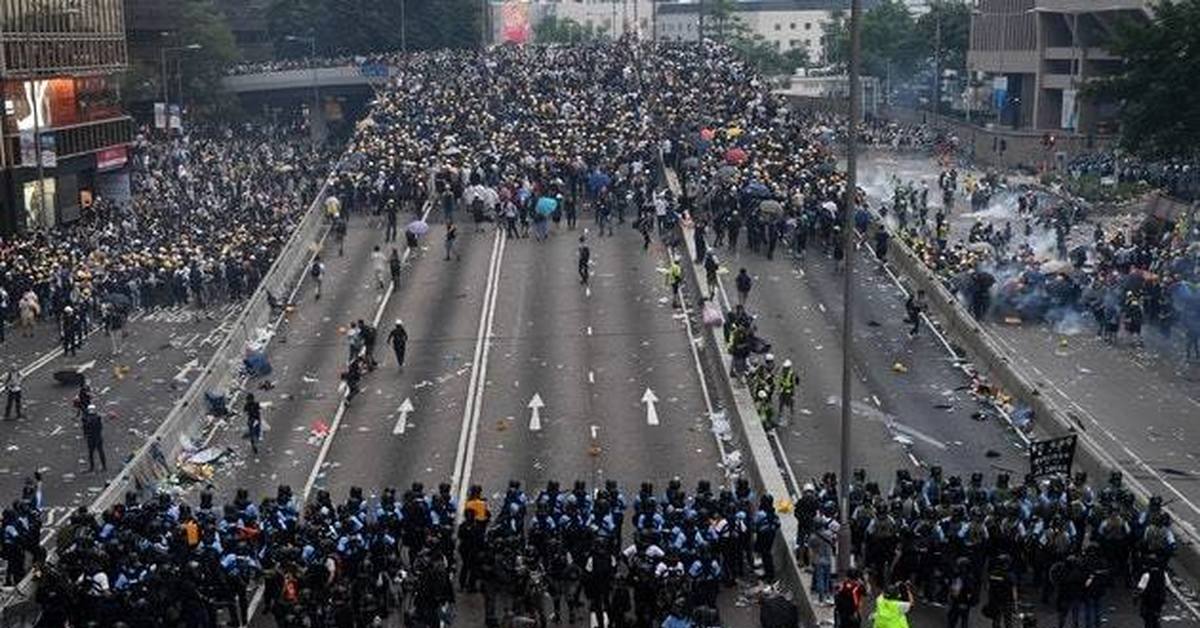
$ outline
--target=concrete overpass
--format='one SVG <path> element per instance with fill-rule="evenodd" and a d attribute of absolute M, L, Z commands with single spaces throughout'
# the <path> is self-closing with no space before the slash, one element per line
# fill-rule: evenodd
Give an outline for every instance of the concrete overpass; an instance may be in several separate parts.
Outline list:
<path fill-rule="evenodd" d="M 363 64 L 313 68 L 290 69 L 229 76 L 222 81 L 226 89 L 239 95 L 244 94 L 312 89 L 315 85 L 318 89 L 338 91 L 347 88 L 359 88 L 385 84 L 393 76 L 397 75 L 398 69 L 390 66 L 377 64 Z"/>

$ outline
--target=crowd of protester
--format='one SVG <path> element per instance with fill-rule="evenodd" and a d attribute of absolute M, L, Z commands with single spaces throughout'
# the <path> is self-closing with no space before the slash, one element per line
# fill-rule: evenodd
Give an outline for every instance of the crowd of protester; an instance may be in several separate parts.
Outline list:
<path fill-rule="evenodd" d="M 1164 190 L 1173 197 L 1191 202 L 1200 199 L 1200 170 L 1195 162 L 1180 160 L 1146 162 L 1131 155 L 1123 155 L 1110 152 L 1100 152 L 1079 155 L 1071 160 L 1067 166 L 1068 175 L 1076 177 L 1085 176 L 1114 179 L 1117 183 L 1134 183 L 1143 182 L 1154 188 Z"/>
<path fill-rule="evenodd" d="M 47 229 L 36 228 L 0 242 L 0 316 L 17 322 L 23 334 L 31 335 L 38 320 L 55 321 L 65 349 L 75 349 L 108 308 L 127 314 L 131 309 L 187 305 L 203 308 L 220 301 L 235 301 L 251 294 L 321 185 L 330 155 L 312 156 L 306 135 L 299 126 L 247 123 L 217 128 L 202 128 L 168 139 L 139 135 L 130 151 L 131 202 L 119 206 L 110 199 L 98 198 L 79 220 Z"/>
<path fill-rule="evenodd" d="M 1200 360 L 1200 228 L 1191 214 L 1153 214 L 1123 221 L 1091 216 L 1083 204 L 1030 189 L 1010 190 L 987 176 L 976 185 L 986 193 L 963 191 L 970 204 L 963 209 L 981 214 L 965 233 L 952 234 L 948 219 L 958 199 L 956 176 L 948 171 L 940 178 L 945 192 L 942 206 L 936 208 L 932 222 L 926 216 L 931 209 L 924 197 L 905 199 L 914 184 L 896 182 L 893 203 L 881 209 L 892 214 L 891 227 L 963 300 L 978 319 L 991 315 L 998 319 L 1047 321 L 1065 333 L 1076 333 L 1090 317 L 1098 335 L 1111 342 L 1123 334 L 1136 344 L 1143 343 L 1143 326 L 1156 330 L 1168 346 L 1183 337 L 1185 360 Z"/>
<path fill-rule="evenodd" d="M 239 62 L 226 67 L 226 76 L 236 76 L 315 68 L 328 68 L 352 66 L 377 66 L 382 65 L 393 66 L 399 64 L 405 57 L 398 53 L 376 53 L 367 55 L 346 55 L 330 57 L 299 57 L 287 59 L 274 59 L 252 62 Z"/>

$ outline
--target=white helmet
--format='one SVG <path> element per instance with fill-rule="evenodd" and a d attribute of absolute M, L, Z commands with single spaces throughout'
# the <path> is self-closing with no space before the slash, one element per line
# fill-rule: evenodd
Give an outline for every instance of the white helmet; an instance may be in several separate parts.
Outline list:
<path fill-rule="evenodd" d="M 785 368 L 790 368 L 794 365 L 790 359 L 785 359 L 785 360 L 782 365 Z"/>

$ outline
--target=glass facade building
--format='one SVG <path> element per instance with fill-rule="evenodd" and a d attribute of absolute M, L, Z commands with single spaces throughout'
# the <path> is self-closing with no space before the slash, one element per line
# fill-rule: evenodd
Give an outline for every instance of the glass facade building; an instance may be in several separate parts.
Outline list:
<path fill-rule="evenodd" d="M 123 0 L 0 0 L 0 85 L 3 91 L 2 134 L 0 145 L 0 232 L 24 231 L 41 227 L 46 228 L 76 219 L 95 195 L 102 194 L 118 202 L 128 201 L 127 147 L 132 139 L 132 123 L 121 107 L 120 75 L 128 65 Z"/>

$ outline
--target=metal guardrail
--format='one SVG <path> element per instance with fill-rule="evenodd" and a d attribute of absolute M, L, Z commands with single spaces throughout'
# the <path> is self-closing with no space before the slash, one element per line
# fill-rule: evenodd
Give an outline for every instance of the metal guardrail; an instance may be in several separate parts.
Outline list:
<path fill-rule="evenodd" d="M 1079 452 L 1075 462 L 1094 478 L 1107 478 L 1109 471 L 1122 471 L 1127 485 L 1142 506 L 1151 498 L 1151 490 L 1143 485 L 1137 474 L 1124 465 L 1085 429 L 1080 429 L 1073 419 L 1073 414 L 1054 401 L 1041 384 L 1029 376 L 1017 363 L 1016 356 L 1007 351 L 988 329 L 974 318 L 940 278 L 922 262 L 915 251 L 893 232 L 892 243 L 888 248 L 888 259 L 904 279 L 917 289 L 925 291 L 931 311 L 936 312 L 946 334 L 957 342 L 979 372 L 1000 385 L 1005 392 L 1028 405 L 1034 411 L 1034 428 L 1049 437 L 1078 434 Z M 1174 557 L 1175 575 L 1184 575 L 1191 585 L 1200 579 L 1200 535 L 1189 521 L 1172 513 L 1173 527 L 1181 541 Z M 883 224 L 878 214 L 872 211 L 877 224 Z"/>
<path fill-rule="evenodd" d="M 233 391 L 240 388 L 245 379 L 242 373 L 242 357 L 246 344 L 253 340 L 269 341 L 284 313 L 274 317 L 267 297 L 268 292 L 285 300 L 302 281 L 328 230 L 322 208 L 329 191 L 330 178 L 328 174 L 323 185 L 222 343 L 214 353 L 199 376 L 175 403 L 167 417 L 89 507 L 90 512 L 97 514 L 122 501 L 126 492 L 133 491 L 142 496 L 152 492 L 173 472 L 176 460 L 189 444 L 197 442 L 207 424 L 208 408 L 204 396 L 207 391 Z M 0 625 L 4 628 L 33 625 L 39 614 L 33 599 L 36 586 L 30 573 L 0 603 Z M 51 547 L 46 560 L 55 560 L 55 548 Z M 330 172 L 335 172 L 342 166 L 340 161 Z"/>

